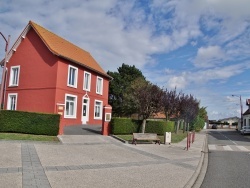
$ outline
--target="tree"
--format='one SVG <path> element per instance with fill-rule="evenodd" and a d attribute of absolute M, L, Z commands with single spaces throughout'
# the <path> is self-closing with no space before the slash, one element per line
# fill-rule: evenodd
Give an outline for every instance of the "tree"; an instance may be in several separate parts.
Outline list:
<path fill-rule="evenodd" d="M 113 79 L 110 83 L 109 88 L 109 103 L 112 107 L 114 116 L 126 116 L 129 114 L 133 113 L 132 111 L 125 106 L 124 96 L 125 92 L 127 92 L 130 90 L 127 88 L 131 87 L 131 84 L 135 79 L 140 78 L 145 79 L 141 71 L 134 66 L 135 65 L 131 66 L 124 64 L 122 64 L 122 66 L 118 68 L 118 72 L 114 72 L 108 71 L 107 74 L 114 78 Z"/>
<path fill-rule="evenodd" d="M 170 117 L 174 115 L 176 118 L 178 115 L 178 106 L 179 100 L 178 102 L 179 97 L 181 94 L 181 92 L 177 94 L 176 87 L 175 89 L 171 91 L 172 90 L 168 91 L 167 88 L 164 93 L 163 100 L 163 104 L 165 116 L 166 116 L 166 120 L 169 120 Z"/>
<path fill-rule="evenodd" d="M 182 96 L 180 98 L 180 115 L 183 120 L 184 118 L 185 124 L 185 126 L 194 120 L 198 114 L 199 106 L 199 102 L 191 95 L 186 95 L 182 94 Z M 184 133 L 185 129 L 185 127 L 183 130 Z"/>
<path fill-rule="evenodd" d="M 144 82 L 144 84 L 139 86 L 136 89 L 135 87 L 134 93 L 137 110 L 139 114 L 142 118 L 143 122 L 142 123 L 142 133 L 146 132 L 145 131 L 146 124 L 146 120 L 152 115 L 155 113 L 159 112 L 162 108 L 162 99 L 164 95 L 164 94 L 163 90 L 159 88 L 159 87 L 148 82 Z"/>
<path fill-rule="evenodd" d="M 200 130 L 204 127 L 205 123 L 207 120 L 207 114 L 206 107 L 199 107 L 198 115 L 196 117 L 194 121 L 193 121 L 191 126 L 192 126 L 191 128 L 195 130 Z"/>

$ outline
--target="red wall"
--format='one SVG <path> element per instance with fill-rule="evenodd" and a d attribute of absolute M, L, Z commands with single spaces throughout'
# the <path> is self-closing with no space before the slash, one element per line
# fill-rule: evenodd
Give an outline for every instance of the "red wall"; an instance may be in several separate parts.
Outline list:
<path fill-rule="evenodd" d="M 71 125 L 82 124 L 81 120 L 82 108 L 82 98 L 86 93 L 83 89 L 83 80 L 84 68 L 76 64 L 69 63 L 73 66 L 78 68 L 78 81 L 77 88 L 67 87 L 68 69 L 68 61 L 52 54 L 38 36 L 33 29 L 31 29 L 18 47 L 7 65 L 9 71 L 11 66 L 20 65 L 20 70 L 19 83 L 18 87 L 8 87 L 9 83 L 10 70 L 8 73 L 5 107 L 6 108 L 8 93 L 18 93 L 17 104 L 17 110 L 26 111 L 50 113 L 58 113 L 57 103 L 65 104 L 65 93 L 75 95 L 77 95 L 77 118 L 62 118 L 61 124 L 66 125 Z M 109 80 L 102 76 L 103 80 L 103 95 L 96 94 L 96 80 L 97 74 L 90 70 L 85 70 L 91 73 L 91 91 L 87 93 L 90 98 L 89 121 L 87 124 L 97 124 L 101 125 L 103 121 L 94 119 L 94 104 L 95 100 L 99 100 L 103 101 L 103 106 L 108 105 L 108 94 Z"/>
<path fill-rule="evenodd" d="M 67 118 L 63 120 L 65 125 L 81 124 L 82 104 L 82 99 L 86 92 L 83 88 L 83 81 L 84 71 L 91 73 L 91 88 L 90 92 L 87 92 L 88 97 L 89 95 L 90 101 L 89 116 L 89 120 L 86 124 L 97 124 L 101 125 L 102 121 L 94 119 L 94 104 L 95 100 L 99 100 L 103 101 L 103 106 L 107 104 L 108 104 L 108 93 L 109 81 L 108 79 L 101 76 L 103 79 L 103 95 L 96 94 L 96 84 L 97 74 L 92 71 L 85 69 L 84 70 L 82 66 L 75 64 L 73 66 L 78 68 L 78 79 L 77 88 L 68 87 L 67 85 L 68 71 L 68 65 L 66 60 L 60 58 L 60 62 L 58 64 L 57 85 L 56 98 L 56 103 L 64 103 L 65 99 L 65 93 L 78 96 L 77 97 L 77 118 L 75 119 L 69 119 Z"/>
<path fill-rule="evenodd" d="M 17 110 L 26 111 L 36 111 L 41 112 L 54 113 L 55 95 L 56 84 L 57 66 L 57 57 L 49 53 L 48 49 L 36 34 L 33 29 L 31 29 L 13 54 L 10 60 L 7 64 L 8 71 L 7 82 L 6 98 L 5 105 L 6 107 L 7 101 L 8 93 L 14 93 L 18 92 Z M 20 65 L 19 83 L 18 87 L 9 87 L 10 67 L 16 65 Z"/>

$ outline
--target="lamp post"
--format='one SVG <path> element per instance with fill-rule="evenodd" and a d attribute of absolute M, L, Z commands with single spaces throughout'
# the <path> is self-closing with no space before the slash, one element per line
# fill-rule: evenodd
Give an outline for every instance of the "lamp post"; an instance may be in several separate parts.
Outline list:
<path fill-rule="evenodd" d="M 231 95 L 234 97 L 238 97 L 240 99 L 240 103 L 241 117 L 241 127 L 239 128 L 242 128 L 243 122 L 243 107 L 241 97 L 241 95 L 237 96 L 239 95 Z"/>
<path fill-rule="evenodd" d="M 2 110 L 4 106 L 4 100 L 3 102 L 4 93 L 5 81 L 6 65 L 7 59 L 8 47 L 10 39 L 10 34 L 8 37 L 8 41 L 0 31 L 1 36 L 2 36 L 6 43 L 5 50 L 5 55 L 3 67 L 2 78 L 1 83 L 0 98 L 0 110 Z"/>

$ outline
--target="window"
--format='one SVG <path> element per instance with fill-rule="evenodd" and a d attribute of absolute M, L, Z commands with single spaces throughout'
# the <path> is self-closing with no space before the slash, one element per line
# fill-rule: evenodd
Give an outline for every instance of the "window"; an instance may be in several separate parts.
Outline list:
<path fill-rule="evenodd" d="M 78 74 L 78 70 L 77 68 L 70 65 L 69 64 L 68 71 L 68 83 L 67 85 L 71 87 L 77 88 L 77 82 Z"/>
<path fill-rule="evenodd" d="M 77 96 L 73 95 L 66 94 L 65 99 L 65 118 L 76 118 L 76 114 L 77 100 Z"/>
<path fill-rule="evenodd" d="M 87 72 L 84 72 L 84 79 L 83 84 L 84 82 L 83 88 L 84 90 L 89 91 L 90 91 L 91 78 L 91 74 Z"/>
<path fill-rule="evenodd" d="M 103 91 L 102 93 L 103 87 L 103 79 L 99 77 L 97 77 L 96 89 L 96 93 L 102 95 Z"/>
<path fill-rule="evenodd" d="M 94 119 L 101 119 L 102 117 L 102 101 L 97 101 L 96 99 L 95 104 L 94 115 Z"/>
<path fill-rule="evenodd" d="M 10 75 L 9 86 L 18 86 L 19 80 L 19 78 L 20 66 L 13 66 L 12 68 L 11 66 Z"/>
<path fill-rule="evenodd" d="M 8 94 L 7 111 L 8 110 L 16 110 L 16 105 L 17 107 L 16 103 L 17 105 L 17 94 L 16 93 L 14 94 Z"/>

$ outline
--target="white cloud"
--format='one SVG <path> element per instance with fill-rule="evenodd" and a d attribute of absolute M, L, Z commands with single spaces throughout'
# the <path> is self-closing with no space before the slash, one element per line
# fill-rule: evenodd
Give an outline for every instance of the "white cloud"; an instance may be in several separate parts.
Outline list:
<path fill-rule="evenodd" d="M 223 63 L 226 57 L 224 51 L 218 46 L 210 46 L 206 47 L 202 47 L 198 49 L 197 55 L 194 60 L 194 65 L 198 67 L 200 67 L 207 68 L 216 66 Z"/>
<path fill-rule="evenodd" d="M 148 79 L 154 83 L 173 88 L 175 87 L 197 93 L 202 86 L 212 84 L 212 89 L 217 88 L 221 92 L 215 85 L 221 85 L 222 81 L 226 84 L 231 77 L 239 75 L 250 68 L 249 61 L 250 54 L 249 47 L 250 21 L 249 0 L 173 0 L 169 1 L 163 0 L 141 1 L 133 0 L 129 1 L 109 0 L 102 1 L 96 0 L 63 0 L 59 2 L 55 0 L 34 1 L 26 0 L 1 1 L 0 14 L 0 27 L 5 36 L 11 33 L 11 44 L 15 41 L 28 22 L 32 20 L 77 45 L 90 52 L 93 56 L 102 66 L 106 70 L 116 71 L 119 66 L 123 63 L 134 65 L 145 73 Z M 4 57 L 4 41 L 0 39 L 0 57 Z M 214 96 L 207 99 L 201 97 L 212 91 L 207 90 L 203 95 L 197 95 L 209 104 Z M 213 106 L 209 112 L 218 111 Z M 173 53 L 179 50 L 179 53 Z"/>

